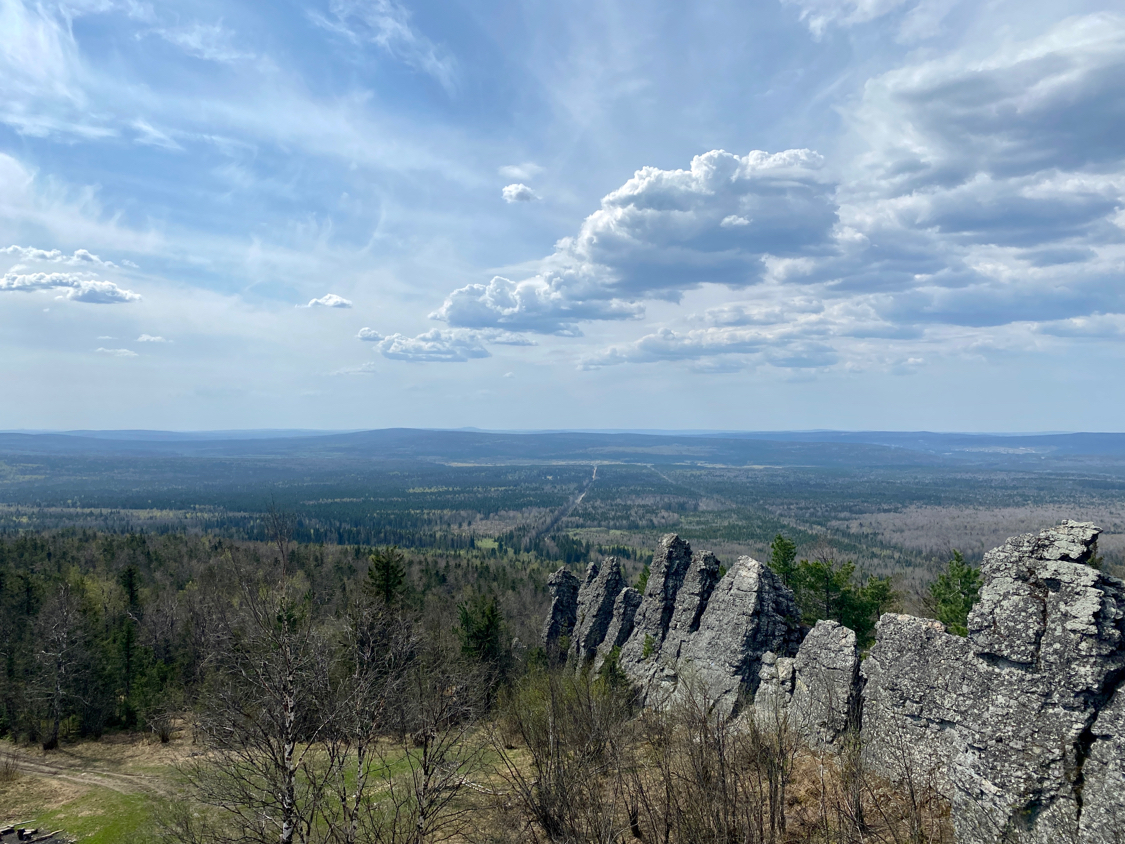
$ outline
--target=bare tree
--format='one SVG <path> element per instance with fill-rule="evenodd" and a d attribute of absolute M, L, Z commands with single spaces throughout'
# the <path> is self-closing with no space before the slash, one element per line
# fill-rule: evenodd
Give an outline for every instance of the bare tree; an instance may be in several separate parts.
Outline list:
<path fill-rule="evenodd" d="M 81 617 L 80 602 L 74 586 L 65 580 L 38 616 L 36 641 L 40 643 L 35 655 L 39 675 L 39 697 L 46 701 L 51 727 L 41 744 L 44 750 L 52 750 L 58 747 L 64 710 L 68 700 L 76 696 L 75 681 L 82 662 Z"/>

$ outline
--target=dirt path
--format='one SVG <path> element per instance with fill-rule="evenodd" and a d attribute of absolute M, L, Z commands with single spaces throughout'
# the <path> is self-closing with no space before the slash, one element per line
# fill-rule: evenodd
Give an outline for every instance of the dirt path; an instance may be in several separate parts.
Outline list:
<path fill-rule="evenodd" d="M 57 779 L 76 784 L 101 787 L 125 794 L 144 792 L 154 793 L 160 790 L 160 777 L 142 774 L 131 774 L 86 768 L 84 760 L 64 755 L 48 756 L 9 746 L 0 751 L 0 755 L 12 763 L 19 772 L 40 777 Z"/>

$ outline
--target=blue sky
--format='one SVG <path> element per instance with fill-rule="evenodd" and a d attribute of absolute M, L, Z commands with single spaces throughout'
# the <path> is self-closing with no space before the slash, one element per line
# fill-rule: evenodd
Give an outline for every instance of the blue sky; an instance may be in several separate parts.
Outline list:
<path fill-rule="evenodd" d="M 1122 430 L 1125 306 L 1125 17 L 1116 3 L 922 0 L 768 0 L 688 3 L 345 0 L 174 3 L 133 0 L 0 0 L 0 340 L 5 392 L 0 428 L 351 428 L 372 427 L 1071 430 Z"/>

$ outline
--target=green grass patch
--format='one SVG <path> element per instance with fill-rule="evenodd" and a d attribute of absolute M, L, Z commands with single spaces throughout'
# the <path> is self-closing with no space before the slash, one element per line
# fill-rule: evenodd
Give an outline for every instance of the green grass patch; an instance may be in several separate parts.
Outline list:
<path fill-rule="evenodd" d="M 34 825 L 43 830 L 61 830 L 84 844 L 147 844 L 158 840 L 154 817 L 154 798 L 144 794 L 122 794 L 108 789 L 94 788 L 90 792 L 58 809 L 40 814 L 34 818 Z"/>

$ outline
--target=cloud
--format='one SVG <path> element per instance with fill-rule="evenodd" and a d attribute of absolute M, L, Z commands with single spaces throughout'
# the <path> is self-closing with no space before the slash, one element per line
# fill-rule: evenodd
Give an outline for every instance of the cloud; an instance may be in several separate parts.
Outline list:
<path fill-rule="evenodd" d="M 414 362 L 464 362 L 471 359 L 486 358 L 491 356 L 482 343 L 478 333 L 469 331 L 434 329 L 412 338 L 399 334 L 395 334 L 384 338 L 379 342 L 378 349 L 383 356 L 390 359 Z"/>
<path fill-rule="evenodd" d="M 579 277 L 585 268 L 563 271 L 549 271 L 517 283 L 497 275 L 486 285 L 472 284 L 454 291 L 431 317 L 459 327 L 480 328 L 503 326 L 519 331 L 580 337 L 579 321 L 630 319 L 640 318 L 644 311 L 640 305 L 616 299 L 584 298 L 574 294 L 596 287 L 596 281 L 587 282 Z"/>
<path fill-rule="evenodd" d="M 1036 326 L 1037 331 L 1047 335 L 1058 337 L 1082 339 L 1115 339 L 1125 337 L 1125 313 L 1115 313 L 1113 314 L 1098 314 L 1042 323 Z"/>
<path fill-rule="evenodd" d="M 535 341 L 523 335 L 500 329 L 468 330 L 462 329 L 443 330 L 435 329 L 413 338 L 399 334 L 386 336 L 370 328 L 362 328 L 357 336 L 359 340 L 377 343 L 377 348 L 384 356 L 392 359 L 416 362 L 461 362 L 476 358 L 484 358 L 492 356 L 485 347 L 484 343 L 521 347 L 537 346 Z"/>
<path fill-rule="evenodd" d="M 98 353 L 121 358 L 129 358 L 138 357 L 137 353 L 127 349 L 121 348 L 116 349 L 104 348 L 99 347 L 96 351 Z"/>
<path fill-rule="evenodd" d="M 502 195 L 505 201 L 509 203 L 534 201 L 540 197 L 529 187 L 521 183 L 515 183 L 505 186 L 502 190 Z"/>
<path fill-rule="evenodd" d="M 788 5 L 797 5 L 800 9 L 800 19 L 806 23 L 813 34 L 819 38 L 831 24 L 846 27 L 870 21 L 887 14 L 903 6 L 908 0 L 781 0 Z"/>
<path fill-rule="evenodd" d="M 356 44 L 373 44 L 410 66 L 431 76 L 451 95 L 456 91 L 458 68 L 455 58 L 445 48 L 435 44 L 411 25 L 409 11 L 393 0 L 331 0 L 329 6 L 330 16 L 311 15 L 312 20 L 321 27 L 344 37 Z"/>
<path fill-rule="evenodd" d="M 529 180 L 542 173 L 544 168 L 539 165 L 532 162 L 524 162 L 526 163 L 515 165 L 506 165 L 498 168 L 498 174 L 505 178 L 518 181 L 522 181 Z"/>
<path fill-rule="evenodd" d="M 33 247 L 23 247 L 16 245 L 0 248 L 0 254 L 14 256 L 23 261 L 36 261 L 48 263 L 63 263 L 76 266 L 91 264 L 112 267 L 116 265 L 112 262 L 103 260 L 84 249 L 75 250 L 71 255 L 67 255 L 59 250 L 45 250 Z"/>
<path fill-rule="evenodd" d="M 137 342 L 160 343 L 168 343 L 172 342 L 163 337 L 146 334 L 142 334 L 137 338 Z"/>
<path fill-rule="evenodd" d="M 88 281 L 67 289 L 66 298 L 75 301 L 94 304 L 119 304 L 142 300 L 141 296 L 131 291 L 121 289 L 116 284 L 106 281 Z"/>
<path fill-rule="evenodd" d="M 1097 15 L 1063 22 L 1035 40 L 1010 44 L 983 60 L 961 54 L 905 66 L 868 82 L 862 102 L 850 118 L 856 137 L 867 147 L 839 189 L 838 255 L 820 261 L 810 277 L 832 281 L 836 294 L 883 293 L 881 309 L 886 318 L 984 326 L 1122 310 L 1123 232 L 1118 220 L 1125 196 L 1125 97 L 1117 81 L 1125 72 L 1125 20 L 1117 16 Z"/>
<path fill-rule="evenodd" d="M 579 335 L 579 321 L 635 319 L 643 315 L 645 299 L 679 300 L 685 291 L 709 282 L 741 288 L 759 282 L 765 275 L 764 256 L 794 257 L 831 249 L 831 234 L 837 219 L 829 182 L 821 175 L 823 160 L 816 152 L 800 149 L 771 154 L 757 150 L 741 157 L 718 149 L 695 157 L 687 171 L 643 167 L 624 185 L 603 198 L 600 209 L 587 217 L 576 236 L 561 240 L 536 275 L 518 282 L 499 276 L 487 284 L 470 284 L 451 293 L 432 317 L 465 328 L 501 327 L 518 331 Z M 746 225 L 722 225 L 732 215 L 747 220 Z"/>
<path fill-rule="evenodd" d="M 156 129 L 143 119 L 136 119 L 131 124 L 132 128 L 137 131 L 136 142 L 144 145 L 153 146 L 175 151 L 182 151 L 183 147 L 168 135 Z"/>
<path fill-rule="evenodd" d="M 227 63 L 254 58 L 254 54 L 237 49 L 234 45 L 234 33 L 224 27 L 221 21 L 214 24 L 207 24 L 196 22 L 185 26 L 152 29 L 151 33 L 178 47 L 189 55 L 208 61 Z"/>
<path fill-rule="evenodd" d="M 800 19 L 805 22 L 813 36 L 819 40 L 831 26 L 848 28 L 894 14 L 898 17 L 897 41 L 911 42 L 936 35 L 943 20 L 956 4 L 958 0 L 781 0 L 785 5 L 794 5 L 800 8 Z"/>
<path fill-rule="evenodd" d="M 67 289 L 66 298 L 74 301 L 98 304 L 116 304 L 142 300 L 141 296 L 131 291 L 121 289 L 114 282 L 95 280 L 85 273 L 31 273 L 21 274 L 10 272 L 0 279 L 0 291 L 16 291 L 31 292 L 40 290 Z"/>
<path fill-rule="evenodd" d="M 309 301 L 308 305 L 300 305 L 296 307 L 309 308 L 321 307 L 343 309 L 350 309 L 353 305 L 352 301 L 339 296 L 335 294 L 329 293 L 319 298 L 315 298 Z"/>

